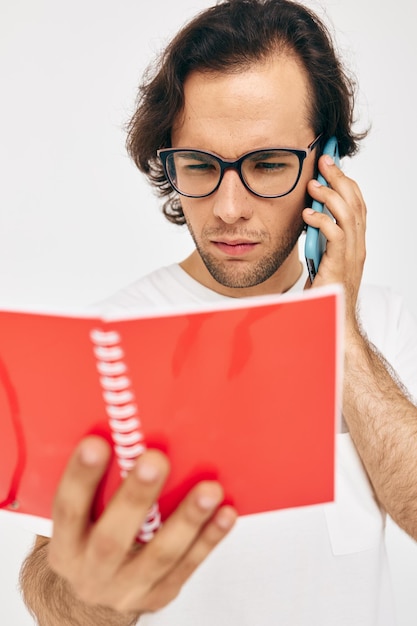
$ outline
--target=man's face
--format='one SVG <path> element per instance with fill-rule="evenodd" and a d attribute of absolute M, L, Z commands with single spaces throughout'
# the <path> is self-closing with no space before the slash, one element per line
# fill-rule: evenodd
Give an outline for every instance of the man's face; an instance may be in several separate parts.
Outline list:
<path fill-rule="evenodd" d="M 306 204 L 306 184 L 313 177 L 315 152 L 306 158 L 298 185 L 289 195 L 279 198 L 267 199 L 256 196 L 245 188 L 236 171 L 226 170 L 220 188 L 209 197 L 196 199 L 181 197 L 182 208 L 197 250 L 182 266 L 201 283 L 219 292 L 235 296 L 287 290 L 298 279 L 300 268 L 296 244 L 303 227 L 301 213 Z M 211 151 L 226 159 L 236 159 L 245 153 L 254 150 L 274 147 L 305 148 L 316 138 L 309 122 L 309 98 L 307 77 L 294 59 L 286 56 L 278 56 L 266 62 L 257 64 L 236 74 L 211 74 L 195 72 L 188 77 L 184 86 L 185 106 L 174 127 L 172 135 L 172 148 L 192 148 Z"/>

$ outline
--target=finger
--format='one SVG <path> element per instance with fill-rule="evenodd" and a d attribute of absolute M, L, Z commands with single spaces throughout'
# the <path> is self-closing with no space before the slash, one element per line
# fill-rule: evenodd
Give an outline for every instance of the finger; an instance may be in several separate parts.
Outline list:
<path fill-rule="evenodd" d="M 178 565 L 164 578 L 160 585 L 155 586 L 148 595 L 146 606 L 148 611 L 154 611 L 164 606 L 174 599 L 178 594 L 181 588 L 188 579 L 213 550 L 225 537 L 233 527 L 237 518 L 237 511 L 230 506 L 222 506 L 208 522 L 203 528 L 202 531 Z"/>
<path fill-rule="evenodd" d="M 95 436 L 91 436 L 84 439 L 75 450 L 65 470 L 57 490 L 53 506 L 53 534 L 49 551 L 50 559 L 54 561 L 57 556 L 56 568 L 58 565 L 58 557 L 64 561 L 79 550 L 80 543 L 84 541 L 90 522 L 91 510 L 97 488 L 109 462 L 110 454 L 110 447 L 105 440 Z"/>
<path fill-rule="evenodd" d="M 366 221 L 367 209 L 360 190 L 355 181 L 345 176 L 343 172 L 335 165 L 330 157 L 323 157 L 323 169 L 326 168 L 325 174 L 330 180 L 331 188 L 321 185 L 316 181 L 310 181 L 309 186 L 309 191 L 313 197 L 326 205 L 340 227 L 341 227 L 345 234 L 347 245 L 347 250 L 351 251 L 354 257 L 359 253 L 360 258 L 364 257 L 365 243 Z M 329 165 L 328 160 L 329 159 L 333 165 Z"/>
<path fill-rule="evenodd" d="M 343 171 L 338 167 L 330 156 L 324 154 L 319 161 L 319 168 L 320 172 L 324 177 L 330 188 L 324 187 L 324 200 L 320 200 L 326 203 L 337 196 L 326 192 L 327 189 L 335 191 L 345 202 L 350 211 L 354 211 L 358 216 L 362 222 L 366 222 L 366 206 L 360 189 L 356 182 L 345 175 Z M 344 204 L 340 204 L 340 208 L 343 208 Z M 341 216 L 334 216 L 339 220 Z"/>
<path fill-rule="evenodd" d="M 147 513 L 158 497 L 169 471 L 168 459 L 160 452 L 156 450 L 149 450 L 140 456 L 135 466 L 126 478 L 111 500 L 91 531 L 86 551 L 86 562 L 90 563 L 91 571 L 98 567 L 97 575 L 105 578 L 122 564 L 131 553 L 133 543 L 146 517 Z"/>
<path fill-rule="evenodd" d="M 213 515 L 223 498 L 223 490 L 217 482 L 205 481 L 200 483 L 194 488 L 190 492 L 174 512 L 164 523 L 152 541 L 144 547 L 128 567 L 130 575 L 146 581 L 147 591 L 176 566 L 190 548 L 206 523 Z"/>
<path fill-rule="evenodd" d="M 359 255 L 362 259 L 365 246 L 366 215 L 362 207 L 363 203 L 354 192 L 350 192 L 351 198 L 347 201 L 340 195 L 339 191 L 334 190 L 322 185 L 316 181 L 310 181 L 309 188 L 309 192 L 313 197 L 326 205 L 334 218 L 337 226 L 341 229 L 345 237 L 346 249 L 348 256 L 345 260 L 354 259 Z M 316 223 L 320 223 L 319 227 L 328 240 L 337 243 L 340 239 L 339 231 L 326 219 L 314 218 L 314 225 L 308 218 L 307 212 L 305 219 L 307 224 L 316 226 Z M 349 195 L 346 191 L 345 198 Z M 350 181 L 344 177 L 348 182 Z"/>
<path fill-rule="evenodd" d="M 317 286 L 322 283 L 321 278 L 327 283 L 344 282 L 344 276 L 346 268 L 346 239 L 344 231 L 339 226 L 331 217 L 324 213 L 308 208 L 303 211 L 302 215 L 306 224 L 320 230 L 326 240 L 326 248 L 319 266 L 317 275 L 314 280 L 314 285 Z M 304 288 L 309 288 L 308 281 Z"/>
<path fill-rule="evenodd" d="M 344 259 L 345 253 L 345 234 L 341 226 L 328 215 L 310 208 L 305 208 L 302 214 L 303 219 L 307 225 L 319 229 L 326 239 L 326 250 L 329 245 L 336 244 L 335 249 L 333 254 L 340 260 Z"/>

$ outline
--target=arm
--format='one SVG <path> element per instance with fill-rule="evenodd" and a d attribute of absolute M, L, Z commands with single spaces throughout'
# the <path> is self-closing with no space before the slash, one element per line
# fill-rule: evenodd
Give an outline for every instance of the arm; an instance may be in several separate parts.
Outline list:
<path fill-rule="evenodd" d="M 357 311 L 357 301 L 365 257 L 365 241 L 366 207 L 357 184 L 348 178 L 326 157 L 322 157 L 319 162 L 320 170 L 332 188 L 327 188 L 311 181 L 308 188 L 311 196 L 326 203 L 336 220 L 336 224 L 326 215 L 306 209 L 303 215 L 306 223 L 321 229 L 329 241 L 313 286 L 317 286 L 337 282 L 345 286 L 345 349 L 344 368 L 343 413 L 354 442 L 380 502 L 395 521 L 413 537 L 417 539 L 417 409 L 413 404 L 389 365 L 369 341 L 361 329 Z"/>
<path fill-rule="evenodd" d="M 102 623 L 108 626 L 131 626 L 142 613 L 159 610 L 176 597 L 184 583 L 219 541 L 228 533 L 236 518 L 236 513 L 230 506 L 220 506 L 223 496 L 220 484 L 211 481 L 202 482 L 194 487 L 149 543 L 137 549 L 134 540 L 150 506 L 156 500 L 168 473 L 167 457 L 156 451 L 148 451 L 141 456 L 97 522 L 90 522 L 90 514 L 97 488 L 106 468 L 110 452 L 106 441 L 96 437 L 89 437 L 81 442 L 70 461 L 64 474 L 56 495 L 53 514 L 54 532 L 50 542 L 44 538 L 38 538 L 34 549 L 23 565 L 21 576 L 22 592 L 28 608 L 37 618 L 40 626 L 95 626 Z"/>

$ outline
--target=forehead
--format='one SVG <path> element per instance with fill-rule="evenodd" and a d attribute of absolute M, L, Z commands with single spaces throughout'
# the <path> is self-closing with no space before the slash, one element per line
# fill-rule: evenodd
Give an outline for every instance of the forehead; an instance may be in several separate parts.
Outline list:
<path fill-rule="evenodd" d="M 192 72 L 187 78 L 184 85 L 184 106 L 175 121 L 172 133 L 172 146 L 177 147 L 191 147 L 208 149 L 228 157 L 233 157 L 256 148 L 277 145 L 291 147 L 303 147 L 312 140 L 310 97 L 310 87 L 308 78 L 302 66 L 294 57 L 286 55 L 277 55 L 262 62 L 258 62 L 238 71 L 227 73 Z"/>

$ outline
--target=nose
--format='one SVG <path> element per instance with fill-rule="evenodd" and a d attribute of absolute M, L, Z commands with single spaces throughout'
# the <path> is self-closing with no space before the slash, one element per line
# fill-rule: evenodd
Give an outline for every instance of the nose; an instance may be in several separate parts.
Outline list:
<path fill-rule="evenodd" d="M 221 183 L 214 195 L 214 200 L 213 211 L 214 215 L 226 223 L 232 224 L 241 219 L 251 219 L 253 210 L 252 209 L 253 199 L 250 193 L 245 187 L 239 177 L 238 173 L 233 170 L 226 170 Z"/>

